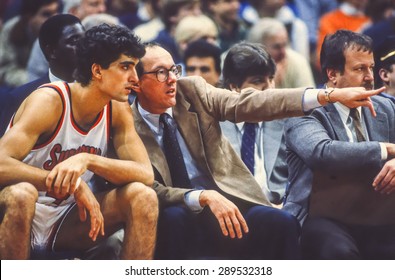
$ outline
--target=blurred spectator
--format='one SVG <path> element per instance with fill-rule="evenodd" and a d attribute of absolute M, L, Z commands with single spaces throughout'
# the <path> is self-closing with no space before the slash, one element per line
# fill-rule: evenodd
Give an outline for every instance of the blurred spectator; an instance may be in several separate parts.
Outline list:
<path fill-rule="evenodd" d="M 275 84 L 276 88 L 287 88 L 310 87 L 315 85 L 315 84 L 310 66 L 306 58 L 289 47 L 288 33 L 283 23 L 273 18 L 262 18 L 251 27 L 247 37 L 248 41 L 255 43 L 260 43 L 266 46 L 267 50 L 276 63 L 277 69 L 275 76 Z"/>
<path fill-rule="evenodd" d="M 307 27 L 308 31 L 310 56 L 310 61 L 315 61 L 315 57 L 316 57 L 315 53 L 317 44 L 317 33 L 319 21 L 324 14 L 336 9 L 338 5 L 336 0 L 294 0 L 295 4 L 298 14 L 299 18 L 303 20 Z"/>
<path fill-rule="evenodd" d="M 204 40 L 198 40 L 189 44 L 185 52 L 184 57 L 185 71 L 187 76 L 192 76 L 194 75 L 203 77 L 208 83 L 214 86 L 218 86 L 221 73 L 221 51 L 219 47 L 208 42 Z"/>
<path fill-rule="evenodd" d="M 76 67 L 75 51 L 77 42 L 84 34 L 84 29 L 79 19 L 74 16 L 67 14 L 63 14 L 52 17 L 43 24 L 39 34 L 39 44 L 49 65 L 45 74 L 36 80 L 16 88 L 9 92 L 8 96 L 2 96 L 0 102 L 1 106 L 0 115 L 0 137 L 2 136 L 10 120 L 12 115 L 27 96 L 41 85 L 47 83 L 61 80 L 69 82 L 74 82 L 73 73 Z"/>
<path fill-rule="evenodd" d="M 0 86 L 16 87 L 25 83 L 28 81 L 26 68 L 32 46 L 38 35 L 39 30 L 44 21 L 58 12 L 59 4 L 57 0 L 38 0 L 34 1 L 28 0 L 23 0 L 19 15 L 9 20 L 4 25 L 0 37 Z"/>
<path fill-rule="evenodd" d="M 365 11 L 366 6 L 369 0 L 344 0 L 342 4 L 335 10 L 328 13 L 322 16 L 319 22 L 318 35 L 316 55 L 316 65 L 319 66 L 319 56 L 321 48 L 324 38 L 327 34 L 331 34 L 335 33 L 338 29 L 344 29 L 356 32 L 360 31 L 364 26 L 366 24 L 371 20 L 366 16 Z"/>
<path fill-rule="evenodd" d="M 395 103 L 395 36 L 389 36 L 374 50 L 375 66 L 375 71 L 374 75 L 375 79 L 375 87 L 378 88 L 382 86 L 386 87 L 385 93 L 380 93 L 385 97 L 390 98 Z"/>
<path fill-rule="evenodd" d="M 63 0 L 64 5 L 63 8 L 63 13 L 69 13 L 76 16 L 81 20 L 82 20 L 87 16 L 92 14 L 101 13 L 105 13 L 107 10 L 106 5 L 106 1 L 104 0 Z"/>
<path fill-rule="evenodd" d="M 367 26 L 363 29 L 362 33 L 372 38 L 373 42 L 373 49 L 377 48 L 377 46 L 381 45 L 386 38 L 391 35 L 395 35 L 395 14 L 394 16 L 395 2 L 392 0 L 377 0 L 373 1 L 369 1 L 366 10 L 366 15 L 369 16 L 372 22 Z"/>
<path fill-rule="evenodd" d="M 126 26 L 130 29 L 133 29 L 140 24 L 146 21 L 146 19 L 140 17 L 138 13 L 139 4 L 140 0 L 107 0 L 108 12 L 109 14 L 118 18 L 120 23 Z"/>
<path fill-rule="evenodd" d="M 0 1 L 0 30 L 1 30 L 2 25 L 8 20 L 18 15 L 19 15 L 22 3 L 22 0 L 4 0 Z"/>
<path fill-rule="evenodd" d="M 176 42 L 174 36 L 175 29 L 178 23 L 185 17 L 189 15 L 196 15 L 194 16 L 201 15 L 200 0 L 163 0 L 161 7 L 160 14 L 161 19 L 164 24 L 164 28 L 159 32 L 157 36 L 153 41 L 160 44 L 165 49 L 170 52 L 176 64 L 182 63 L 182 58 L 180 53 Z"/>
<path fill-rule="evenodd" d="M 86 17 L 93 14 L 101 13 L 105 13 L 106 9 L 105 0 L 63 0 L 63 13 L 67 14 L 71 14 L 77 17 L 82 21 Z M 27 68 L 28 81 L 32 81 L 40 77 L 45 74 L 48 70 L 48 64 L 46 59 L 45 59 L 38 42 L 38 40 L 36 40 L 30 53 Z"/>
<path fill-rule="evenodd" d="M 250 0 L 251 6 L 256 10 L 258 17 L 254 23 L 260 18 L 269 17 L 277 19 L 283 23 L 287 30 L 291 48 L 304 56 L 308 60 L 310 60 L 309 52 L 309 48 L 308 31 L 307 26 L 301 19 L 297 18 L 292 9 L 286 5 L 286 0 Z"/>
<path fill-rule="evenodd" d="M 241 41 L 245 39 L 247 32 L 247 26 L 245 22 L 240 19 L 239 14 L 240 4 L 239 0 L 202 0 L 203 7 L 203 11 L 212 17 L 212 18 L 217 25 L 219 33 L 219 45 L 222 51 L 223 52 L 227 51 L 232 45 Z"/>
<path fill-rule="evenodd" d="M 179 49 L 181 56 L 185 50 L 190 43 L 197 40 L 202 39 L 212 44 L 218 44 L 218 30 L 214 22 L 208 16 L 201 14 L 199 15 L 189 15 L 183 18 L 177 25 L 175 29 L 174 36 Z"/>
<path fill-rule="evenodd" d="M 155 39 L 160 31 L 164 28 L 164 24 L 160 17 L 160 0 L 142 0 L 142 8 L 138 9 L 150 20 L 147 22 L 139 25 L 133 30 L 137 36 L 139 36 L 143 42 L 150 42 Z"/>
<path fill-rule="evenodd" d="M 105 13 L 102 13 L 98 14 L 93 14 L 86 17 L 82 20 L 82 23 L 85 29 L 87 30 L 93 27 L 103 23 L 107 23 L 109 25 L 119 25 L 121 24 L 119 18 L 109 14 Z"/>

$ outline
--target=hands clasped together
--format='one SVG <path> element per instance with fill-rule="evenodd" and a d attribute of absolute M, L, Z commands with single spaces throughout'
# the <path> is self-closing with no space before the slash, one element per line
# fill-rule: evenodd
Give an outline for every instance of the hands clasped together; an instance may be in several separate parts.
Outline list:
<path fill-rule="evenodd" d="M 99 233 L 104 237 L 104 218 L 100 209 L 100 205 L 88 185 L 80 176 L 84 174 L 87 169 L 87 165 L 86 158 L 82 152 L 69 158 L 55 166 L 46 177 L 46 185 L 48 193 L 51 193 L 54 198 L 63 198 L 74 193 L 74 197 L 79 210 L 80 221 L 86 221 L 87 217 L 87 210 L 89 213 L 91 225 L 90 228 L 89 237 L 94 241 L 95 241 Z"/>

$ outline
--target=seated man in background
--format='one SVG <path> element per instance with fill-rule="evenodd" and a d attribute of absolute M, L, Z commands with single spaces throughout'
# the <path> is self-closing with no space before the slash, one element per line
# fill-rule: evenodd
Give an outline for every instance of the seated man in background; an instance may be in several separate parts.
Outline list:
<path fill-rule="evenodd" d="M 301 244 L 303 257 L 307 259 L 395 259 L 395 199 L 394 188 L 395 144 L 395 106 L 390 100 L 378 96 L 371 99 L 378 116 L 372 117 L 367 108 L 353 108 L 336 103 L 317 109 L 309 117 L 289 119 L 285 124 L 286 142 L 289 152 L 287 158 L 289 169 L 289 192 L 283 209 L 297 216 L 302 223 Z M 331 98 L 332 91 L 350 86 L 358 86 L 371 90 L 373 86 L 373 71 L 374 63 L 371 38 L 364 35 L 345 30 L 341 30 L 325 38 L 321 51 L 321 61 L 322 72 L 326 80 L 326 97 L 329 102 L 335 102 Z"/>
<path fill-rule="evenodd" d="M 69 14 L 58 14 L 45 21 L 40 29 L 39 35 L 38 39 L 42 50 L 49 65 L 46 74 L 36 80 L 16 88 L 7 94 L 0 102 L 0 136 L 4 134 L 6 128 L 12 116 L 25 98 L 41 85 L 50 82 L 61 81 L 74 82 L 73 74 L 76 68 L 77 59 L 75 54 L 77 41 L 84 36 L 84 29 L 79 19 Z"/>
<path fill-rule="evenodd" d="M 274 120 L 265 122 L 251 123 L 246 122 L 234 123 L 228 121 L 220 123 L 221 127 L 223 133 L 230 142 L 235 151 L 239 154 L 244 162 L 260 185 L 263 191 L 272 203 L 281 204 L 284 193 L 288 175 L 287 170 L 285 148 L 285 142 L 283 136 L 283 120 Z M 271 57 L 261 44 L 243 42 L 233 46 L 229 51 L 224 61 L 223 70 L 223 79 L 224 87 L 240 93 L 244 89 L 250 87 L 260 90 L 264 90 L 270 88 L 274 88 L 274 78 L 276 67 L 274 62 Z"/>
<path fill-rule="evenodd" d="M 184 56 L 185 71 L 187 76 L 200 76 L 206 80 L 206 82 L 214 86 L 218 86 L 221 73 L 221 51 L 219 47 L 208 42 L 204 40 L 199 40 L 189 44 L 185 51 Z"/>
<path fill-rule="evenodd" d="M 385 86 L 385 92 L 379 94 L 388 98 L 395 103 L 395 36 L 388 36 L 382 43 L 378 45 L 374 51 L 375 63 L 375 87 Z"/>

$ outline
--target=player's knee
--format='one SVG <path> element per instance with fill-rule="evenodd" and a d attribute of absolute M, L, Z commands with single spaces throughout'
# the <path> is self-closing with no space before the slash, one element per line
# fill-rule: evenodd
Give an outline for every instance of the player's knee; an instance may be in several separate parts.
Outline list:
<path fill-rule="evenodd" d="M 7 187 L 5 191 L 6 198 L 5 200 L 7 204 L 11 207 L 15 206 L 19 208 L 21 208 L 21 206 L 34 207 L 38 197 L 38 192 L 37 190 L 32 184 L 23 182 L 24 183 L 20 183 Z"/>
<path fill-rule="evenodd" d="M 150 207 L 152 210 L 152 207 L 157 208 L 158 206 L 158 200 L 156 192 L 151 188 L 141 183 L 139 183 L 135 182 L 127 186 L 127 196 L 129 200 L 133 205 L 139 206 Z"/>
<path fill-rule="evenodd" d="M 28 225 L 33 218 L 35 210 L 35 204 L 37 200 L 38 196 L 38 192 L 34 186 L 28 183 L 20 183 L 15 185 L 9 186 L 3 189 L 1 193 L 0 212 L 0 223 L 7 217 L 8 220 L 12 220 L 15 225 L 18 225 L 20 230 L 30 227 Z"/>

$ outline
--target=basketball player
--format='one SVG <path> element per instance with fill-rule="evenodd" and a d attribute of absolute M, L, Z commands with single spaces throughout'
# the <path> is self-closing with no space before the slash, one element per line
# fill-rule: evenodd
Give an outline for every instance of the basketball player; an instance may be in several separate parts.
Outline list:
<path fill-rule="evenodd" d="M 76 83 L 57 82 L 43 85 L 29 96 L 21 105 L 12 119 L 8 130 L 0 141 L 0 202 L 2 217 L 0 228 L 0 259 L 25 259 L 30 257 L 30 244 L 33 250 L 65 251 L 84 251 L 96 245 L 98 241 L 124 227 L 125 235 L 120 257 L 124 259 L 149 259 L 153 257 L 158 209 L 156 194 L 151 188 L 153 181 L 153 173 L 147 153 L 134 128 L 133 118 L 127 102 L 130 89 L 138 80 L 135 67 L 146 51 L 136 36 L 128 29 L 117 26 L 111 27 L 104 24 L 88 30 L 76 49 L 78 60 Z M 95 194 L 90 187 L 99 188 L 104 186 L 92 186 L 91 179 L 93 173 L 101 177 L 115 187 Z M 114 148 L 116 158 L 106 157 L 109 146 Z"/>

